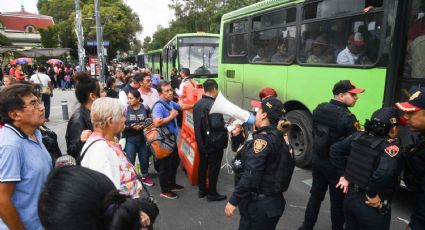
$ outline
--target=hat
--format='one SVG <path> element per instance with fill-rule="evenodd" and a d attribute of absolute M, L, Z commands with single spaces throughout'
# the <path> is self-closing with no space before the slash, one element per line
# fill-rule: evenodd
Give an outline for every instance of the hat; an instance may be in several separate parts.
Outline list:
<path fill-rule="evenodd" d="M 275 97 L 271 96 L 266 98 L 261 101 L 252 101 L 251 104 L 253 107 L 260 108 L 268 114 L 269 118 L 273 119 L 274 120 L 278 120 L 284 115 L 285 111 L 283 103 L 278 99 Z"/>
<path fill-rule="evenodd" d="M 325 39 L 321 36 L 317 37 L 312 43 L 312 47 L 314 46 L 325 45 L 323 46 L 327 45 L 328 45 L 328 44 Z"/>
<path fill-rule="evenodd" d="M 356 34 L 351 34 L 349 37 L 349 41 L 355 42 L 353 43 L 357 46 L 364 46 L 364 39 L 362 33 L 358 32 L 354 33 Z"/>
<path fill-rule="evenodd" d="M 425 89 L 420 89 L 411 95 L 409 101 L 405 102 L 399 102 L 395 104 L 397 108 L 405 112 L 410 112 L 417 111 L 425 109 Z"/>
<path fill-rule="evenodd" d="M 273 88 L 267 87 L 265 88 L 264 88 L 259 92 L 259 96 L 260 100 L 264 100 L 263 99 L 271 96 L 276 97 L 277 97 L 277 93 L 276 92 Z"/>
<path fill-rule="evenodd" d="M 385 107 L 380 109 L 379 109 L 373 113 L 371 120 L 374 121 L 385 124 L 392 125 L 399 125 L 400 123 L 400 117 L 398 112 L 395 108 L 389 107 Z"/>
<path fill-rule="evenodd" d="M 335 84 L 332 91 L 334 95 L 338 95 L 340 93 L 345 93 L 347 92 L 356 94 L 361 93 L 362 93 L 366 90 L 361 88 L 356 88 L 356 86 L 349 80 L 341 80 Z"/>

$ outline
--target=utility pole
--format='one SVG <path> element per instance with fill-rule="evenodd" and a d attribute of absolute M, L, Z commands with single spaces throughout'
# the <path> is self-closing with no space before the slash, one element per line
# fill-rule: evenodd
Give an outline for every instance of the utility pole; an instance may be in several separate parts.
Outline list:
<path fill-rule="evenodd" d="M 103 53 L 103 41 L 102 36 L 103 38 L 102 32 L 102 28 L 100 18 L 100 5 L 99 1 L 101 0 L 94 0 L 95 8 L 96 31 L 97 45 L 97 50 L 100 73 L 99 74 L 100 81 L 103 83 L 105 82 L 104 76 L 104 72 Z"/>
<path fill-rule="evenodd" d="M 76 18 L 75 23 L 75 27 L 78 43 L 78 53 L 79 61 L 80 71 L 85 71 L 85 58 L 84 39 L 82 23 L 81 11 L 80 6 L 80 0 L 75 0 Z"/>

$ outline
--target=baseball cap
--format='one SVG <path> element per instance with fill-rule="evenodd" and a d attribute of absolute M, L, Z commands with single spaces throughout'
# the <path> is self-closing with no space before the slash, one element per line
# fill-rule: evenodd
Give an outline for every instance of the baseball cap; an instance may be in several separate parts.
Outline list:
<path fill-rule="evenodd" d="M 413 93 L 407 102 L 399 102 L 395 104 L 397 108 L 405 112 L 412 112 L 421 110 L 425 109 L 425 89 L 419 89 Z"/>
<path fill-rule="evenodd" d="M 268 115 L 271 119 L 278 120 L 284 115 L 285 111 L 283 103 L 278 99 L 275 97 L 272 96 L 265 98 L 261 101 L 255 101 L 251 102 L 252 107 L 260 108 L 264 111 L 267 112 Z"/>
<path fill-rule="evenodd" d="M 371 120 L 374 121 L 385 124 L 395 126 L 400 124 L 400 117 L 398 112 L 395 108 L 389 107 L 385 107 L 380 109 L 379 109 L 372 114 L 372 116 Z"/>
<path fill-rule="evenodd" d="M 349 41 L 355 42 L 353 43 L 357 46 L 364 46 L 364 40 L 363 35 L 359 32 L 354 33 L 356 34 L 351 34 L 349 37 Z"/>
<path fill-rule="evenodd" d="M 347 92 L 356 94 L 361 93 L 363 93 L 365 90 L 366 89 L 358 88 L 349 80 L 341 80 L 335 84 L 332 91 L 334 95 L 336 95 L 340 93 L 345 93 Z"/>

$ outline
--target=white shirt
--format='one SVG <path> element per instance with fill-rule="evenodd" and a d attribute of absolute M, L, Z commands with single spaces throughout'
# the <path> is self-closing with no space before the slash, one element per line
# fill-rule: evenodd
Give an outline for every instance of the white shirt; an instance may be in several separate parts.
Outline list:
<path fill-rule="evenodd" d="M 180 88 L 175 90 L 176 94 L 180 97 L 183 93 L 184 87 L 189 81 L 190 83 L 190 79 L 191 78 L 187 77 L 183 79 L 179 87 Z"/>
<path fill-rule="evenodd" d="M 141 93 L 141 97 L 143 100 L 143 105 L 151 110 L 155 102 L 157 102 L 160 98 L 158 93 L 156 89 L 152 88 L 151 87 L 151 92 L 147 93 L 148 94 L 143 93 L 141 89 L 139 89 L 140 95 Z"/>
<path fill-rule="evenodd" d="M 104 140 L 100 140 L 91 145 L 87 151 L 81 163 L 82 166 L 99 172 L 107 176 L 113 183 L 117 189 L 120 189 L 120 180 L 119 161 L 118 157 L 112 148 L 110 148 Z M 88 146 L 94 139 L 89 139 L 85 144 L 82 149 L 82 154 Z"/>
<path fill-rule="evenodd" d="M 350 65 L 350 64 L 354 65 L 356 60 L 357 60 L 359 56 L 352 53 L 350 51 L 347 46 L 346 48 L 339 53 L 337 57 L 337 64 L 346 64 Z"/>
<path fill-rule="evenodd" d="M 35 73 L 37 74 L 33 74 L 30 79 L 34 84 L 40 84 L 44 87 L 45 87 L 49 86 L 48 82 L 52 81 L 51 80 L 49 76 L 45 74 L 41 73 Z M 40 80 L 38 79 L 39 77 L 40 79 Z M 38 78 L 37 76 L 38 74 Z"/>
<path fill-rule="evenodd" d="M 123 90 L 122 89 L 119 93 L 119 99 L 122 104 L 122 105 L 126 107 L 128 104 L 128 100 L 126 92 Z"/>

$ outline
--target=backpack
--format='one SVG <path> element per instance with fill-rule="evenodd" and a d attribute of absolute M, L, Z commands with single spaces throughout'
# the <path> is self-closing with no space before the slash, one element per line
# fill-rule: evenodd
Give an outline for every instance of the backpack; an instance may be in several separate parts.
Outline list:
<path fill-rule="evenodd" d="M 345 111 L 338 107 L 329 107 L 327 103 L 321 103 L 313 112 L 313 152 L 319 156 L 325 158 L 329 157 L 329 153 L 331 145 L 341 139 L 341 135 L 338 131 L 338 120 L 343 114 Z"/>
<path fill-rule="evenodd" d="M 283 192 L 287 191 L 288 187 L 289 187 L 294 170 L 295 166 L 295 160 L 294 156 L 289 150 L 288 146 L 284 146 L 287 144 L 282 143 L 282 146 L 279 147 L 280 158 L 275 176 L 275 180 L 274 189 L 275 192 Z"/>
<path fill-rule="evenodd" d="M 201 119 L 201 124 L 203 128 L 204 132 L 203 134 L 204 142 L 206 149 L 212 148 L 216 149 L 217 148 L 226 148 L 228 144 L 228 137 L 227 133 L 224 134 L 220 132 L 214 131 L 210 125 L 209 112 L 210 111 L 206 111 L 202 114 Z"/>
<path fill-rule="evenodd" d="M 166 126 L 160 127 L 154 127 L 153 123 L 146 122 L 146 126 L 147 126 L 144 130 L 144 134 L 146 142 L 147 147 L 151 149 L 151 150 L 155 155 L 157 159 L 162 159 L 168 156 L 175 150 L 176 142 L 176 138 L 174 134 L 170 132 L 170 131 Z M 170 111 L 172 110 L 167 104 L 159 100 L 152 107 L 152 111 L 157 103 L 161 103 Z"/>

